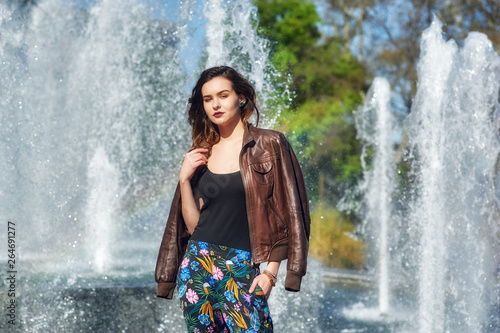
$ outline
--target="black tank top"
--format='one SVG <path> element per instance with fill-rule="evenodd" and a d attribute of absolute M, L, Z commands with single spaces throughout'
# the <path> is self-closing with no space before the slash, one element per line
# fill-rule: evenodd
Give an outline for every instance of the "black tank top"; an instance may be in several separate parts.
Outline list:
<path fill-rule="evenodd" d="M 199 221 L 191 237 L 192 240 L 202 241 L 218 245 L 223 245 L 234 248 L 251 252 L 250 238 L 246 205 L 245 191 L 240 171 L 226 174 L 215 174 L 207 168 L 200 179 L 198 187 L 199 191 L 204 203 L 201 208 Z"/>

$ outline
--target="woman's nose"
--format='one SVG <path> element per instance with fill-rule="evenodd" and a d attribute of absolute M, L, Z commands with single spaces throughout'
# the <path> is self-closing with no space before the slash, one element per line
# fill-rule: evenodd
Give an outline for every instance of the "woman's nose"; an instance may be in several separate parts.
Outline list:
<path fill-rule="evenodd" d="M 220 108 L 220 100 L 218 98 L 214 98 L 213 101 L 212 106 L 215 110 L 216 109 Z"/>

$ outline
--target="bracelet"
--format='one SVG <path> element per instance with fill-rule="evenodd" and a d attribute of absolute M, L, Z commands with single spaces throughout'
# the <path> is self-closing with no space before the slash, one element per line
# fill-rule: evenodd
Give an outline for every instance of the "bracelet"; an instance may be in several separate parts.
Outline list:
<path fill-rule="evenodd" d="M 277 277 L 266 269 L 267 270 L 264 270 L 263 274 L 266 275 L 269 279 L 272 286 L 273 287 L 275 286 L 277 281 Z"/>
<path fill-rule="evenodd" d="M 266 272 L 270 275 L 275 279 L 277 279 L 277 276 L 272 273 L 266 269 L 263 271 Z"/>

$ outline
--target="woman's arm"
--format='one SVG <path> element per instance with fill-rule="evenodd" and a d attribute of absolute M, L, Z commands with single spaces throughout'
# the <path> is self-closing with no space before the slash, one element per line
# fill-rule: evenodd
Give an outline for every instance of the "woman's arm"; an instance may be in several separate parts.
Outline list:
<path fill-rule="evenodd" d="M 208 160 L 204 154 L 208 151 L 208 149 L 202 148 L 198 148 L 187 153 L 184 159 L 179 178 L 180 188 L 181 192 L 182 214 L 189 233 L 192 234 L 198 222 L 200 213 L 200 200 L 199 195 L 195 194 L 191 186 L 191 182 L 190 181 L 196 169 L 202 165 L 207 164 Z"/>
<path fill-rule="evenodd" d="M 198 222 L 200 214 L 200 209 L 203 203 L 202 199 L 200 198 L 198 193 L 194 192 L 192 188 L 189 180 L 180 183 L 181 194 L 182 210 L 182 214 L 188 230 L 189 234 L 192 234 Z"/>

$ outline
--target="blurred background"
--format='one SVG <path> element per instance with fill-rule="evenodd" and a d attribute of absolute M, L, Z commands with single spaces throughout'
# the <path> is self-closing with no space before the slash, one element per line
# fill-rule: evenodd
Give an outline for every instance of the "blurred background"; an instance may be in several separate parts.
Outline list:
<path fill-rule="evenodd" d="M 359 0 L 355 1 L 249 0 L 222 1 L 72 0 L 5 1 L 0 5 L 0 217 L 16 223 L 18 330 L 34 332 L 153 332 L 179 332 L 185 328 L 176 302 L 155 299 L 154 270 L 156 258 L 182 159 L 191 144 L 187 115 L 187 97 L 202 69 L 223 64 L 236 68 L 256 86 L 262 117 L 259 125 L 284 132 L 296 152 L 305 175 L 311 207 L 310 268 L 301 293 L 291 295 L 278 288 L 270 301 L 278 332 L 498 332 L 500 328 L 499 227 L 498 190 L 500 42 L 500 3 L 496 0 L 414 1 Z M 0 255 L 7 263 L 7 242 Z M 0 329 L 13 330 L 2 318 Z M 7 240 L 6 226 L 0 235 Z M 2 292 L 3 304 L 10 299 Z"/>

